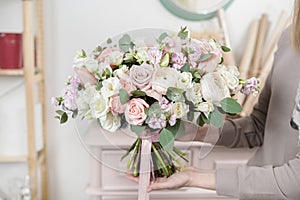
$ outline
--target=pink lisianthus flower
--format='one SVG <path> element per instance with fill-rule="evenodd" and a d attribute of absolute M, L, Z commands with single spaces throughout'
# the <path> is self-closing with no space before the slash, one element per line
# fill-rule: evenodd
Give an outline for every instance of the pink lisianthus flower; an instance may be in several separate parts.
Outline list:
<path fill-rule="evenodd" d="M 64 99 L 63 102 L 64 107 L 68 110 L 76 110 L 77 108 L 76 100 L 78 96 L 78 87 L 80 83 L 79 78 L 77 76 L 73 76 L 69 81 L 69 85 L 65 88 L 63 99 Z"/>
<path fill-rule="evenodd" d="M 170 126 L 174 126 L 176 123 L 177 118 L 175 114 L 172 114 L 170 117 L 169 121 L 168 121 L 170 125 Z"/>
<path fill-rule="evenodd" d="M 259 91 L 259 80 L 257 78 L 253 77 L 248 79 L 247 79 L 243 85 L 242 86 L 241 92 L 246 95 L 250 94 L 252 91 L 252 93 L 255 97 L 258 93 Z"/>
<path fill-rule="evenodd" d="M 120 99 L 119 95 L 116 95 L 111 98 L 110 99 L 110 109 L 112 114 L 116 116 L 116 115 L 124 113 L 126 108 L 126 104 L 122 105 Z"/>
<path fill-rule="evenodd" d="M 132 98 L 127 104 L 125 111 L 125 116 L 126 120 L 129 124 L 138 125 L 142 125 L 144 122 L 147 116 L 145 112 L 145 108 L 148 108 L 149 106 L 143 99 L 137 98 Z"/>
<path fill-rule="evenodd" d="M 159 64 L 161 62 L 162 56 L 163 54 L 161 53 L 163 52 L 158 49 L 159 48 L 152 47 L 154 48 L 150 48 L 147 53 L 148 53 L 148 57 L 151 63 L 154 64 Z"/>
<path fill-rule="evenodd" d="M 159 117 L 154 116 L 151 118 L 150 119 L 148 123 L 148 126 L 153 129 L 161 129 L 165 127 L 166 127 L 166 118 L 163 114 Z"/>
<path fill-rule="evenodd" d="M 183 53 L 179 52 L 177 53 L 173 53 L 171 58 L 172 66 L 172 67 L 176 69 L 180 69 L 182 67 L 186 64 L 187 59 L 184 55 Z"/>

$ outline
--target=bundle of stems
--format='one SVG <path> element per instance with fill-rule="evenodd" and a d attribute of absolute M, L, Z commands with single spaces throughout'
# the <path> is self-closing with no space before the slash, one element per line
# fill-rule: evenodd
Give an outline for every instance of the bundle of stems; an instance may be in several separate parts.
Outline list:
<path fill-rule="evenodd" d="M 152 179 L 160 177 L 168 177 L 175 173 L 184 167 L 180 160 L 180 158 L 187 162 L 186 155 L 185 153 L 174 147 L 172 151 L 168 151 L 163 148 L 159 141 L 152 143 L 151 150 L 151 156 L 152 160 L 151 165 L 151 175 Z M 137 138 L 135 142 L 127 149 L 126 153 L 122 156 L 121 161 L 129 155 L 129 158 L 126 167 L 135 177 L 139 176 L 140 162 L 142 154 L 141 150 L 142 138 Z"/>

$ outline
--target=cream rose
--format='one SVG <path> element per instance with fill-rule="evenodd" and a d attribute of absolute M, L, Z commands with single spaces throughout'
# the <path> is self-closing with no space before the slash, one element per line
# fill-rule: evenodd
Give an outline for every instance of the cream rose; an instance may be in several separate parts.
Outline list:
<path fill-rule="evenodd" d="M 171 87 L 175 87 L 180 75 L 180 74 L 176 69 L 172 68 L 165 67 L 163 68 L 157 68 L 154 73 L 151 81 L 152 89 L 162 94 L 166 94 L 168 88 Z"/>
<path fill-rule="evenodd" d="M 107 114 L 109 110 L 108 99 L 106 98 L 102 95 L 98 93 L 96 93 L 94 97 L 92 99 L 89 106 L 90 106 L 91 116 L 96 119 L 103 117 Z"/>
<path fill-rule="evenodd" d="M 142 125 L 144 122 L 147 116 L 145 112 L 145 108 L 147 108 L 150 106 L 142 99 L 136 98 L 132 98 L 127 104 L 125 111 L 125 116 L 126 120 L 129 124 L 138 125 Z"/>
<path fill-rule="evenodd" d="M 213 111 L 214 109 L 214 107 L 212 103 L 210 102 L 203 102 L 196 104 L 195 109 L 201 112 L 203 112 L 206 116 L 207 118 L 209 114 L 209 113 Z"/>
<path fill-rule="evenodd" d="M 176 118 L 180 118 L 184 117 L 187 114 L 188 110 L 188 106 L 184 103 L 180 102 L 176 102 L 172 104 L 172 110 L 174 115 L 175 113 Z"/>
<path fill-rule="evenodd" d="M 201 85 L 200 83 L 193 83 L 191 88 L 188 89 L 186 93 L 186 96 L 187 100 L 188 100 L 194 103 L 195 104 L 199 102 L 202 102 L 202 98 Z"/>
<path fill-rule="evenodd" d="M 223 70 L 221 70 L 220 73 L 221 75 L 224 79 L 228 88 L 231 90 L 235 90 L 238 87 L 239 83 L 239 79 L 231 73 L 227 71 Z"/>
<path fill-rule="evenodd" d="M 132 81 L 137 88 L 141 89 L 148 85 L 150 80 L 151 80 L 154 69 L 153 65 L 145 64 L 141 64 L 143 65 L 133 65 L 130 69 L 129 75 L 132 80 Z"/>
<path fill-rule="evenodd" d="M 191 73 L 189 72 L 182 72 L 179 77 L 178 81 L 176 85 L 177 87 L 185 90 L 192 87 L 193 86 L 192 83 L 192 79 L 193 77 Z"/>
<path fill-rule="evenodd" d="M 113 115 L 110 111 L 105 117 L 101 117 L 99 120 L 102 127 L 102 128 L 111 132 L 114 132 L 118 130 L 121 126 L 121 118 L 118 116 Z"/>
<path fill-rule="evenodd" d="M 102 82 L 103 87 L 101 89 L 101 93 L 106 97 L 110 97 L 114 95 L 119 93 L 119 88 L 120 90 L 121 86 L 119 79 L 115 77 L 111 77 L 107 79 Z"/>
<path fill-rule="evenodd" d="M 122 64 L 123 60 L 123 53 L 119 51 L 114 51 L 110 53 L 109 56 L 109 62 L 111 65 L 118 66 L 121 64 Z"/>
<path fill-rule="evenodd" d="M 212 73 L 208 73 L 203 76 L 200 81 L 202 94 L 204 99 L 207 101 L 211 102 L 214 104 L 219 104 L 219 102 L 223 99 L 227 97 L 230 97 L 230 93 L 228 87 L 226 87 L 226 84 L 224 80 L 219 73 L 220 72 L 214 72 Z"/>

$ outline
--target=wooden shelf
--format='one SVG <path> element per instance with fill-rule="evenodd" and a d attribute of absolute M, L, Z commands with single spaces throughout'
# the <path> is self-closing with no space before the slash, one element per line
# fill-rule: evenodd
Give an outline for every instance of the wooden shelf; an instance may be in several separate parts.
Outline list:
<path fill-rule="evenodd" d="M 24 74 L 24 70 L 22 69 L 0 69 L 0 75 L 13 76 L 23 76 Z"/>
<path fill-rule="evenodd" d="M 1 156 L 0 154 L 0 162 L 3 163 L 10 163 L 23 162 L 27 162 L 27 157 L 26 155 L 14 156 Z"/>

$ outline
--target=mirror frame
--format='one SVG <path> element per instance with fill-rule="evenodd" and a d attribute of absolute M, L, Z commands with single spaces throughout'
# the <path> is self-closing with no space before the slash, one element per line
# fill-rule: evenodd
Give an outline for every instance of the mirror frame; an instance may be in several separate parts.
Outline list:
<path fill-rule="evenodd" d="M 186 20 L 195 21 L 207 20 L 212 18 L 216 16 L 216 10 L 215 12 L 205 13 L 201 13 L 191 12 L 180 7 L 172 0 L 160 0 L 161 4 L 170 12 L 174 15 L 178 17 Z M 223 7 L 224 11 L 225 10 L 232 4 L 233 0 L 228 0 L 228 1 Z"/>

